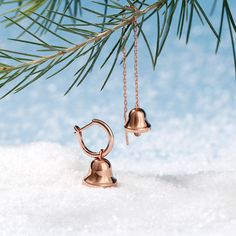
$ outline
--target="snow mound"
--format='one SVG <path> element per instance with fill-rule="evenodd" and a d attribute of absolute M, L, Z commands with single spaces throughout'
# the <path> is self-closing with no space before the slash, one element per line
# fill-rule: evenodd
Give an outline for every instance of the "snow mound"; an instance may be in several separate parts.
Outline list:
<path fill-rule="evenodd" d="M 0 147 L 0 236 L 24 235 L 32 236 L 37 235 L 110 235 L 156 235 L 160 236 L 177 235 L 196 235 L 233 236 L 236 232 L 236 158 L 232 155 L 226 158 L 218 157 L 208 157 L 208 161 L 202 161 L 208 149 L 203 149 L 201 158 L 196 158 L 189 149 L 188 158 L 181 158 L 180 162 L 173 157 L 165 158 L 161 157 L 162 141 L 157 142 L 156 148 L 150 142 L 150 149 L 146 145 L 145 154 L 148 158 L 142 159 L 141 155 L 135 151 L 139 146 L 144 152 L 144 146 L 132 144 L 129 148 L 118 147 L 110 156 L 110 160 L 113 166 L 113 171 L 119 182 L 119 187 L 109 189 L 89 188 L 81 184 L 82 178 L 86 175 L 91 159 L 84 156 L 80 151 L 79 147 L 62 146 L 58 144 L 42 142 L 12 147 Z M 219 151 L 219 156 L 227 153 L 228 145 L 224 150 Z M 186 155 L 180 147 L 178 154 Z M 153 152 L 157 153 L 156 158 L 152 157 Z M 188 144 L 183 139 L 181 145 Z"/>

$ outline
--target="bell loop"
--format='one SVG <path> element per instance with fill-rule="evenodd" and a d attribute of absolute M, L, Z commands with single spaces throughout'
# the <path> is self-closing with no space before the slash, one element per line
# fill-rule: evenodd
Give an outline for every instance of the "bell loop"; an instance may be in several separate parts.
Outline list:
<path fill-rule="evenodd" d="M 103 155 L 104 150 L 102 148 L 99 153 L 99 160 L 100 160 L 105 157 Z"/>
<path fill-rule="evenodd" d="M 75 132 L 79 140 L 79 142 L 84 152 L 89 156 L 93 158 L 97 158 L 100 159 L 101 157 L 103 158 L 108 155 L 111 151 L 113 147 L 114 141 L 114 137 L 113 133 L 111 129 L 106 123 L 102 121 L 97 119 L 93 119 L 90 123 L 81 128 L 78 126 L 74 126 Z M 105 149 L 102 149 L 102 154 L 101 152 L 100 154 L 101 150 L 98 152 L 94 152 L 89 149 L 85 144 L 83 139 L 83 135 L 82 132 L 86 129 L 94 125 L 97 125 L 104 129 L 106 131 L 108 138 L 108 143 Z"/>

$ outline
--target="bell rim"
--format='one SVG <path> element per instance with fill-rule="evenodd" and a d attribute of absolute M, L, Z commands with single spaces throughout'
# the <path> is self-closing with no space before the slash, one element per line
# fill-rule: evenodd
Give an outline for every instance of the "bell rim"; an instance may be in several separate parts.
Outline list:
<path fill-rule="evenodd" d="M 138 129 L 134 129 L 126 127 L 125 126 L 125 130 L 128 132 L 135 133 L 143 133 L 147 132 L 151 130 L 151 127 L 142 128 Z"/>
<path fill-rule="evenodd" d="M 117 187 L 118 183 L 116 178 L 113 177 L 114 180 L 115 178 L 115 182 L 113 183 L 96 184 L 93 184 L 86 182 L 86 178 L 83 179 L 82 184 L 89 187 L 96 188 L 104 188 L 113 187 Z"/>

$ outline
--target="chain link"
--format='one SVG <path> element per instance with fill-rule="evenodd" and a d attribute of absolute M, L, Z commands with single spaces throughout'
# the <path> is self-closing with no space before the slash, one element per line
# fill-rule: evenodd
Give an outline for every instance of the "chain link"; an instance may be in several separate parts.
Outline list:
<path fill-rule="evenodd" d="M 139 83 L 138 79 L 139 81 L 138 74 L 138 39 L 137 22 L 137 17 L 135 17 L 134 20 L 133 25 L 134 23 L 134 69 L 135 85 L 135 92 L 136 104 L 136 108 L 140 107 L 139 106 Z"/>
<path fill-rule="evenodd" d="M 123 89 L 124 105 L 124 124 L 126 124 L 127 120 L 128 105 L 127 96 L 127 74 L 126 53 L 126 49 L 124 44 L 122 51 L 123 59 L 122 57 L 123 63 Z M 126 39 L 125 33 L 125 29 L 123 26 L 122 30 L 123 34 L 123 41 L 127 40 Z M 125 132 L 126 142 L 127 146 L 129 144 L 128 135 L 126 131 Z"/>
<path fill-rule="evenodd" d="M 126 60 L 126 50 L 127 49 L 123 48 L 123 88 L 124 104 L 124 111 L 125 123 L 126 121 L 126 115 L 128 110 L 127 106 L 128 108 L 127 95 L 127 75 Z"/>

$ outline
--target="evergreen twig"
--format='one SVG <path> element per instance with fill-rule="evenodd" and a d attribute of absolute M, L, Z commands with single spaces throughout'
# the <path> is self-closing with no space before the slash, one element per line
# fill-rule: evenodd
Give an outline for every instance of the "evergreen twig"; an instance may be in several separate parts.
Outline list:
<path fill-rule="evenodd" d="M 176 12 L 179 11 L 177 28 L 177 34 L 180 39 L 183 34 L 184 30 L 186 24 L 186 42 L 189 41 L 194 18 L 199 18 L 203 25 L 205 22 L 216 38 L 217 42 L 216 52 L 217 52 L 221 41 L 224 24 L 224 17 L 226 19 L 232 46 L 234 60 L 236 68 L 235 38 L 236 26 L 234 16 L 228 0 L 223 0 L 222 9 L 220 13 L 220 25 L 218 33 L 211 21 L 210 16 L 216 8 L 216 1 L 213 0 L 213 6 L 211 12 L 208 14 L 200 0 L 159 0 L 151 4 L 144 0 L 126 0 L 126 5 L 116 0 L 93 1 L 89 4 L 94 4 L 97 8 L 86 7 L 81 5 L 81 0 L 66 0 L 64 7 L 59 7 L 63 0 L 18 0 L 12 1 L 0 0 L 0 5 L 18 2 L 18 6 L 9 11 L 9 13 L 17 13 L 13 16 L 5 16 L 5 21 L 8 27 L 14 25 L 20 28 L 22 32 L 19 37 L 11 40 L 21 43 L 28 44 L 35 48 L 42 53 L 27 53 L 4 49 L 0 49 L 0 58 L 4 58 L 4 63 L 0 63 L 0 89 L 9 84 L 15 84 L 3 97 L 13 92 L 18 92 L 47 74 L 52 68 L 59 67 L 51 75 L 47 75 L 47 78 L 54 76 L 65 69 L 80 57 L 85 57 L 84 63 L 81 67 L 75 74 L 75 78 L 71 85 L 66 92 L 66 94 L 75 86 L 79 86 L 91 71 L 111 37 L 112 34 L 125 27 L 126 36 L 126 40 L 122 43 L 122 33 L 113 44 L 110 51 L 103 62 L 101 68 L 111 61 L 111 67 L 102 87 L 103 88 L 109 79 L 118 60 L 118 57 L 122 49 L 127 43 L 133 28 L 132 24 L 134 17 L 140 18 L 138 25 L 138 36 L 141 35 L 151 60 L 152 65 L 154 69 L 168 37 Z M 152 46 L 145 32 L 144 25 L 152 16 L 156 16 L 156 45 Z M 53 45 L 45 40 L 41 37 L 42 33 L 49 33 L 57 39 L 58 44 Z M 78 18 L 77 16 L 82 10 L 97 17 L 87 20 L 81 16 Z M 71 41 L 71 35 L 75 35 L 85 40 L 76 44 Z M 23 26 L 20 21 L 25 18 L 31 23 L 27 26 Z M 29 34 L 34 40 L 22 39 L 23 34 Z M 133 42 L 127 52 L 127 57 L 133 48 Z M 13 83 L 19 78 L 21 78 L 17 83 Z M 12 64 L 7 62 L 12 60 Z M 100 17 L 101 21 L 97 21 Z"/>

